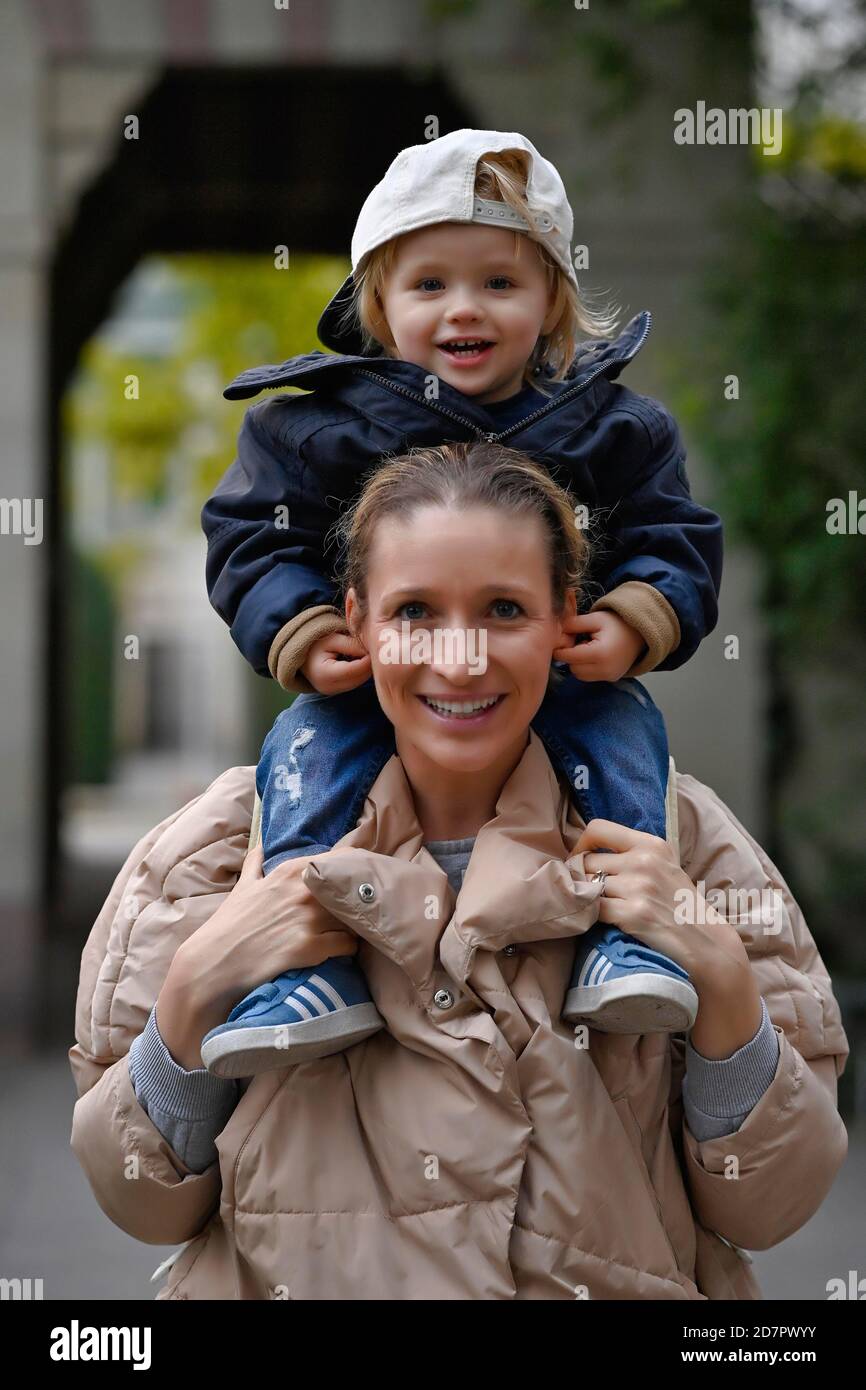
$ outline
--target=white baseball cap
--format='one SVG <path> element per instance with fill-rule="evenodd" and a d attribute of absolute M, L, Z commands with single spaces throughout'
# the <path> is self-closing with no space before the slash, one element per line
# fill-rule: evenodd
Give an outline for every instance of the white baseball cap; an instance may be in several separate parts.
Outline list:
<path fill-rule="evenodd" d="M 322 313 L 317 329 L 320 340 L 335 351 L 352 355 L 364 355 L 362 334 L 358 328 L 340 329 L 339 322 L 348 307 L 354 288 L 354 276 L 374 249 L 396 237 L 424 227 L 445 222 L 481 222 L 521 231 L 543 244 L 574 285 L 578 285 L 571 257 L 573 215 L 562 180 L 554 165 L 542 157 L 531 142 L 518 132 L 501 132 L 464 128 L 430 141 L 403 149 L 365 200 L 357 220 L 351 243 L 352 271 Z M 506 151 L 522 151 L 528 156 L 526 198 L 538 230 L 506 203 L 477 197 L 474 190 L 477 163 L 483 154 Z"/>

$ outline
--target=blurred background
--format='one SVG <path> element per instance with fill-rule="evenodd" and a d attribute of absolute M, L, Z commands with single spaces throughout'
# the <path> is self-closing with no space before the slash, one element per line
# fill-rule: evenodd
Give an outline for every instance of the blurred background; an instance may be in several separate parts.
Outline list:
<path fill-rule="evenodd" d="M 402 147 L 462 126 L 521 131 L 561 170 L 575 213 L 575 245 L 588 248 L 581 284 L 622 305 L 621 325 L 642 308 L 653 310 L 654 330 L 623 382 L 663 400 L 681 422 L 693 493 L 723 514 L 727 544 L 719 626 L 684 669 L 646 679 L 666 717 L 677 766 L 710 784 L 778 863 L 803 907 L 842 1004 L 852 1051 L 839 1096 L 852 1139 L 848 1164 L 819 1214 L 788 1243 L 755 1259 L 766 1297 L 824 1299 L 826 1280 L 864 1266 L 863 1176 L 866 1172 L 866 511 L 865 493 L 866 3 L 856 0 L 610 0 L 587 7 L 565 0 L 2 0 L 0 7 L 0 416 L 0 767 L 0 887 L 1 1275 L 45 1278 L 45 1297 L 151 1298 L 159 1250 L 135 1244 L 101 1214 L 67 1145 L 74 1093 L 67 1061 L 81 948 L 118 869 L 139 837 L 233 764 L 252 764 L 286 694 L 248 669 L 206 597 L 200 505 L 231 462 L 245 403 L 226 403 L 221 390 L 239 370 L 317 349 L 317 316 L 350 269 L 347 250 L 360 204 Z M 705 107 L 782 109 L 783 146 L 676 144 L 675 111 Z M 42 500 L 42 536 L 21 534 L 24 499 Z M 847 523 L 827 529 L 831 499 L 843 499 Z"/>

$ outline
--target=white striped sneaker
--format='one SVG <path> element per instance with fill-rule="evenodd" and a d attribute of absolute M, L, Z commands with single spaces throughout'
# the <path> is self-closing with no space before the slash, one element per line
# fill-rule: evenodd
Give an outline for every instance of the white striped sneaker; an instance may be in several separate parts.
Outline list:
<path fill-rule="evenodd" d="M 579 938 L 573 971 L 562 1014 L 563 1019 L 572 1024 L 583 1022 L 601 1032 L 632 1034 L 659 1032 L 684 1032 L 691 1028 L 697 1015 L 699 999 L 686 971 L 674 961 L 613 926 L 598 923 Z"/>
<path fill-rule="evenodd" d="M 384 1022 L 372 999 L 363 974 L 354 956 L 345 955 L 329 959 L 317 966 L 290 971 L 250 992 L 231 1012 L 227 1022 L 211 1030 L 204 1038 L 201 1049 L 202 1061 L 209 1071 L 223 1077 L 246 1077 L 331 1055 L 358 1043 L 384 1027 Z"/>

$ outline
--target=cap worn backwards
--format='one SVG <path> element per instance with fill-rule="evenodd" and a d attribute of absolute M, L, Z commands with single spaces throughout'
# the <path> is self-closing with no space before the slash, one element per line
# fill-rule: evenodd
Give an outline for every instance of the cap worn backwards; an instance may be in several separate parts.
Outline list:
<path fill-rule="evenodd" d="M 454 131 L 435 140 L 405 148 L 396 156 L 382 180 L 373 188 L 361 208 L 351 242 L 352 271 L 322 313 L 317 330 L 321 342 L 341 354 L 364 355 L 363 339 L 358 327 L 340 327 L 340 321 L 352 299 L 355 275 L 373 250 L 400 235 L 442 222 L 478 222 L 521 231 L 542 243 L 576 288 L 578 284 L 571 258 L 573 215 L 560 175 L 527 138 L 518 133 L 465 129 Z M 506 203 L 479 198 L 474 192 L 477 163 L 484 154 L 515 150 L 528 156 L 526 199 L 536 228 Z"/>

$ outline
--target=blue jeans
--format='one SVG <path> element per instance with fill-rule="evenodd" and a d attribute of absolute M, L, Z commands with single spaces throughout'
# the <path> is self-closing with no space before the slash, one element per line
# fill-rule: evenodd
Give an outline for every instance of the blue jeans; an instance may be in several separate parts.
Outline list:
<path fill-rule="evenodd" d="M 265 875 L 286 859 L 326 852 L 358 823 L 367 795 L 387 760 L 396 752 L 393 727 L 381 709 L 372 678 L 359 688 L 340 695 L 301 694 L 279 715 L 264 742 L 255 782 L 262 801 L 262 838 Z M 565 775 L 575 805 L 585 822 L 600 817 L 665 838 L 665 796 L 668 774 L 668 744 L 663 718 L 643 685 L 631 677 L 615 683 L 582 682 L 568 673 L 559 685 L 547 693 L 532 723 L 555 766 Z"/>

